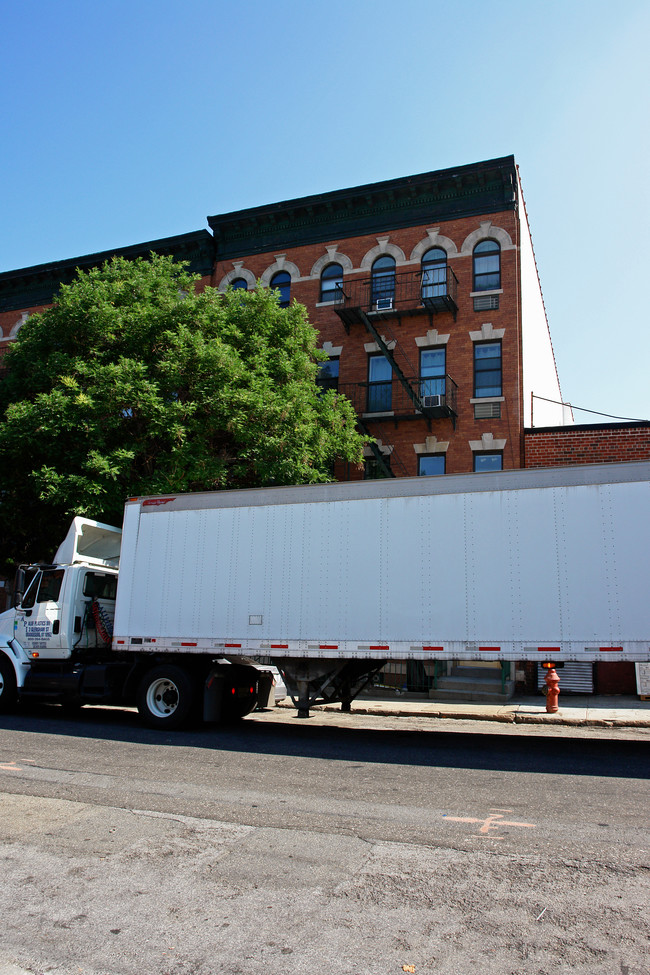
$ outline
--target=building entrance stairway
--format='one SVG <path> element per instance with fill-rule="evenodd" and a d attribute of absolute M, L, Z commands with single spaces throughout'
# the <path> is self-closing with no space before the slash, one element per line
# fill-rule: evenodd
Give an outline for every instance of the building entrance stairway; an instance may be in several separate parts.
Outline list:
<path fill-rule="evenodd" d="M 514 691 L 514 681 L 510 676 L 510 664 L 505 664 L 506 671 L 502 671 L 501 667 L 470 666 L 456 663 L 451 666 L 450 674 L 438 676 L 435 681 L 435 686 L 429 689 L 429 698 L 435 701 L 501 703 L 512 698 Z"/>

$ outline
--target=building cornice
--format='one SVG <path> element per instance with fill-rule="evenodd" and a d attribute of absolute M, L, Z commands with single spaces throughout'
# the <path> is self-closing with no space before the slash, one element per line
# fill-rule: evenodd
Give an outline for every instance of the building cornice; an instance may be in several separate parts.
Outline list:
<path fill-rule="evenodd" d="M 269 251 L 280 248 L 364 235 L 407 226 L 424 225 L 458 217 L 489 214 L 515 209 L 517 202 L 517 183 L 514 156 L 509 156 L 473 164 L 361 186 L 208 217 L 208 223 L 214 234 L 218 258 L 222 259 Z"/>
<path fill-rule="evenodd" d="M 141 257 L 148 257 L 152 251 L 161 255 L 171 255 L 177 260 L 189 261 L 190 272 L 206 275 L 211 274 L 214 261 L 214 241 L 210 232 L 205 229 L 184 234 L 50 263 L 0 273 L 0 311 L 8 311 L 49 304 L 61 285 L 70 283 L 75 277 L 77 269 L 85 270 L 102 265 L 116 255 L 132 260 Z"/>

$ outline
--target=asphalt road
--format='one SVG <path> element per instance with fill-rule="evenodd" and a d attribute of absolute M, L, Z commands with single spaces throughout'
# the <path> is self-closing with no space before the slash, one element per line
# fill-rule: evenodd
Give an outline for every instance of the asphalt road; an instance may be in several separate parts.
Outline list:
<path fill-rule="evenodd" d="M 550 735 L 529 727 L 322 714 L 301 722 L 289 712 L 265 712 L 233 728 L 162 735 L 142 728 L 133 712 L 88 708 L 72 721 L 57 708 L 0 718 L 0 827 L 2 831 L 0 975 L 21 971 L 62 975 L 245 975 L 311 973 L 371 975 L 407 971 L 443 975 L 545 973 L 648 975 L 650 890 L 650 736 L 647 730 L 554 729 Z"/>

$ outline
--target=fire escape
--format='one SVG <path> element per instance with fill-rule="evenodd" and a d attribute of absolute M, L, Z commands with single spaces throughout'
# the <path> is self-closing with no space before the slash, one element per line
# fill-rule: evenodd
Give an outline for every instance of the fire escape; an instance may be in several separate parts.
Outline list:
<path fill-rule="evenodd" d="M 406 317 L 428 313 L 432 329 L 435 314 L 451 313 L 455 322 L 457 314 L 457 279 L 449 265 L 444 264 L 430 269 L 397 273 L 393 271 L 363 279 L 352 279 L 337 287 L 337 301 L 334 308 L 349 335 L 351 326 L 361 323 L 370 334 L 390 368 L 389 377 L 380 381 L 340 385 L 338 389 L 351 400 L 357 414 L 359 428 L 370 437 L 368 422 L 425 418 L 430 430 L 432 419 L 450 418 L 455 428 L 457 385 L 449 375 L 418 375 L 396 338 L 392 326 Z M 370 445 L 379 468 L 385 476 L 395 477 L 394 470 L 386 464 L 379 446 L 372 440 Z"/>

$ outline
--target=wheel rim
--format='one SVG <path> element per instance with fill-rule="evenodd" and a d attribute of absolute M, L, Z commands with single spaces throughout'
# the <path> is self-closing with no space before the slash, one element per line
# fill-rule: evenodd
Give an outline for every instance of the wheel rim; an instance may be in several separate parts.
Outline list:
<path fill-rule="evenodd" d="M 147 707 L 149 711 L 153 716 L 162 718 L 172 716 L 176 711 L 179 704 L 179 691 L 177 686 L 173 681 L 168 678 L 161 678 L 151 683 L 147 691 L 146 698 Z"/>

